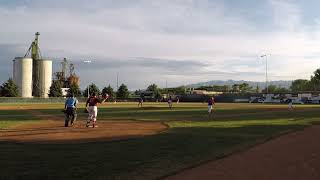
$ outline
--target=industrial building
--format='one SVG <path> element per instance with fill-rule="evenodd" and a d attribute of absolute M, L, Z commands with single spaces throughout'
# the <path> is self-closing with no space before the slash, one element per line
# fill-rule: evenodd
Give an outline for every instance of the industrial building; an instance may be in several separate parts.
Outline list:
<path fill-rule="evenodd" d="M 62 95 L 65 96 L 66 96 L 69 90 L 70 87 L 74 85 L 79 86 L 80 82 L 80 78 L 76 75 L 75 70 L 74 64 L 69 62 L 66 58 L 64 58 L 61 63 L 61 71 L 56 72 L 54 73 L 55 77 L 53 81 L 53 82 L 57 82 L 61 85 L 62 89 Z M 69 77 L 67 74 L 67 68 L 69 64 Z"/>
<path fill-rule="evenodd" d="M 14 58 L 13 63 L 13 80 L 18 87 L 19 91 L 19 96 L 28 98 L 33 97 L 38 97 L 47 98 L 48 96 L 50 87 L 52 83 L 52 60 L 47 59 L 43 59 L 41 56 L 38 40 L 40 34 L 38 31 L 35 35 L 35 39 L 32 43 L 24 57 L 18 57 Z"/>
<path fill-rule="evenodd" d="M 32 65 L 33 61 L 31 58 L 17 57 L 13 60 L 13 80 L 18 87 L 19 91 L 19 96 L 24 97 L 32 97 Z"/>

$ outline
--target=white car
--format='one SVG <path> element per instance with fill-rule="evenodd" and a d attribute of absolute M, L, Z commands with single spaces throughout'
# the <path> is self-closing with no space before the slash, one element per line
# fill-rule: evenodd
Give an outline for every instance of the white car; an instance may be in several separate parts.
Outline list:
<path fill-rule="evenodd" d="M 292 99 L 292 103 L 295 104 L 303 104 L 305 103 L 300 100 L 296 99 Z"/>

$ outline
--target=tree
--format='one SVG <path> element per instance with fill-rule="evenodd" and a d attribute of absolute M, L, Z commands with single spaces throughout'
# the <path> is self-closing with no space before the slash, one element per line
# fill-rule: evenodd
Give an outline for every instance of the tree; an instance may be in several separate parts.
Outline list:
<path fill-rule="evenodd" d="M 315 70 L 313 75 L 311 76 L 310 80 L 298 79 L 292 82 L 290 89 L 294 92 L 312 91 L 320 91 L 320 68 Z"/>
<path fill-rule="evenodd" d="M 76 84 L 71 84 L 69 89 L 68 92 L 68 93 L 72 93 L 75 97 L 77 97 L 81 96 L 81 92 L 80 87 Z"/>
<path fill-rule="evenodd" d="M 115 93 L 113 89 L 110 85 L 109 83 L 108 87 L 104 87 L 102 91 L 102 94 L 108 94 L 110 98 L 115 98 Z"/>
<path fill-rule="evenodd" d="M 310 87 L 310 81 L 308 80 L 300 79 L 296 79 L 298 80 L 294 80 L 291 85 L 290 89 L 294 92 L 305 91 L 311 90 Z"/>
<path fill-rule="evenodd" d="M 158 90 L 158 86 L 156 84 L 152 84 L 148 86 L 147 89 L 149 91 L 153 91 L 153 92 Z"/>
<path fill-rule="evenodd" d="M 288 93 L 289 91 L 290 90 L 284 87 L 278 87 L 275 92 L 276 93 Z"/>
<path fill-rule="evenodd" d="M 154 93 L 154 97 L 156 100 L 160 100 L 162 97 L 162 96 L 160 92 L 161 91 L 157 91 L 155 92 Z"/>
<path fill-rule="evenodd" d="M 232 85 L 232 91 L 235 92 L 239 92 L 240 88 L 241 87 L 237 84 L 233 84 L 235 85 Z"/>
<path fill-rule="evenodd" d="M 314 75 L 312 76 L 311 77 L 311 86 L 312 90 L 317 91 L 319 91 L 320 89 L 320 69 L 316 69 L 318 70 L 314 71 Z"/>
<path fill-rule="evenodd" d="M 259 86 L 257 85 L 255 89 L 256 94 L 257 93 L 261 93 L 259 92 L 261 91 Z"/>
<path fill-rule="evenodd" d="M 162 96 L 161 95 L 160 90 L 156 84 L 152 84 L 150 85 L 149 85 L 147 89 L 148 91 L 152 91 L 153 93 L 153 97 L 156 99 L 161 99 Z"/>
<path fill-rule="evenodd" d="M 209 89 L 213 89 L 211 90 L 218 92 L 222 92 L 223 90 L 223 86 L 215 85 L 213 86 L 211 86 L 213 87 Z"/>
<path fill-rule="evenodd" d="M 135 90 L 134 95 L 138 96 L 139 94 L 140 96 L 142 91 L 139 89 L 140 90 Z"/>
<path fill-rule="evenodd" d="M 129 91 L 126 85 L 122 84 L 121 84 L 119 88 L 120 89 L 118 89 L 116 94 L 117 98 L 128 98 L 129 96 Z"/>
<path fill-rule="evenodd" d="M 245 93 L 250 91 L 253 89 L 248 85 L 250 84 L 244 83 L 243 83 L 239 85 L 239 88 L 240 92 Z"/>
<path fill-rule="evenodd" d="M 230 87 L 227 85 L 223 85 L 222 88 L 222 92 L 229 92 L 230 91 Z"/>
<path fill-rule="evenodd" d="M 10 77 L 7 82 L 3 83 L 1 87 L 0 86 L 1 92 L 1 96 L 8 97 L 17 97 L 19 93 L 18 87 L 17 86 Z"/>
<path fill-rule="evenodd" d="M 316 80 L 320 81 L 320 68 L 318 69 L 315 71 L 314 70 L 314 74 L 311 78 L 311 80 Z"/>
<path fill-rule="evenodd" d="M 60 81 L 53 81 L 49 91 L 49 96 L 52 97 L 62 97 L 62 85 Z"/>
<path fill-rule="evenodd" d="M 269 85 L 268 88 L 268 93 L 288 93 L 289 91 L 289 90 L 283 87 L 278 87 L 274 85 Z M 266 89 L 265 90 L 264 88 L 263 93 L 266 93 Z"/>
<path fill-rule="evenodd" d="M 93 92 L 94 93 L 97 95 L 101 94 L 100 93 L 100 91 L 98 87 L 93 83 L 90 85 L 89 86 L 89 90 L 90 96 Z M 88 97 L 88 87 L 84 90 L 83 95 L 84 97 Z"/>
<path fill-rule="evenodd" d="M 268 88 L 268 93 L 276 93 L 277 86 L 273 85 L 269 85 Z M 267 92 L 266 87 L 263 91 L 263 93 L 266 93 Z"/>

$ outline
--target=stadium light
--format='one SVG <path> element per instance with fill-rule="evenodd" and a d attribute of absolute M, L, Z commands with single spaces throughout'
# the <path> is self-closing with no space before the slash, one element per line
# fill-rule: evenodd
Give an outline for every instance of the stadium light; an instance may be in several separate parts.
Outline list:
<path fill-rule="evenodd" d="M 90 84 L 88 84 L 87 90 L 88 94 L 87 96 L 89 99 L 90 95 L 90 89 L 89 91 Z M 86 64 L 90 64 L 93 62 L 90 60 L 84 60 L 83 62 Z"/>
<path fill-rule="evenodd" d="M 260 56 L 261 58 L 265 58 L 266 64 L 266 74 L 265 72 L 266 76 L 266 84 L 265 82 L 266 86 L 265 84 L 266 88 L 266 94 L 268 94 L 268 58 L 266 58 L 272 54 L 265 54 Z"/>

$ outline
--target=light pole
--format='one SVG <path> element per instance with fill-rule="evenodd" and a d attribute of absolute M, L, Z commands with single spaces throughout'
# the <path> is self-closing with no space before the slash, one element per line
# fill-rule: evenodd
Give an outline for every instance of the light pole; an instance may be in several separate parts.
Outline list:
<path fill-rule="evenodd" d="M 117 81 L 116 83 L 117 87 L 117 91 L 119 88 L 119 75 L 117 71 L 117 75 L 116 79 L 117 77 L 116 81 Z"/>
<path fill-rule="evenodd" d="M 266 66 L 266 72 L 265 74 L 266 78 L 266 94 L 268 94 L 268 58 L 267 57 L 271 55 L 269 54 L 265 54 L 260 56 L 262 58 L 266 57 L 265 58 Z"/>
<path fill-rule="evenodd" d="M 87 95 L 88 99 L 90 96 L 90 92 L 89 87 L 90 89 L 90 84 L 88 84 L 87 91 L 88 94 Z M 93 62 L 90 60 L 84 60 L 86 61 L 82 61 L 87 64 L 91 64 Z"/>

